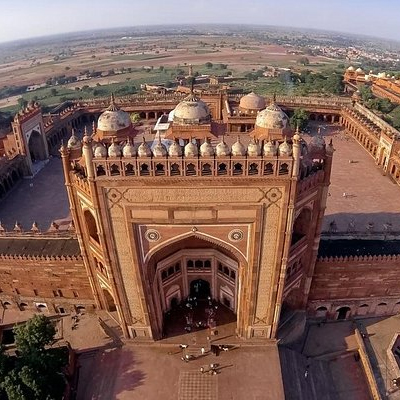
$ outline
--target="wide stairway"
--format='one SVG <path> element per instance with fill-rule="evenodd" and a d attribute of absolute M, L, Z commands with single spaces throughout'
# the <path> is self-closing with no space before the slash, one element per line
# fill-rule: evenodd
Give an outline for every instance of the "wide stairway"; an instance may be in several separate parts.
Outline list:
<path fill-rule="evenodd" d="M 329 362 L 308 358 L 297 352 L 285 347 L 279 346 L 279 352 L 285 395 L 286 400 L 337 400 L 336 391 L 329 364 Z"/>

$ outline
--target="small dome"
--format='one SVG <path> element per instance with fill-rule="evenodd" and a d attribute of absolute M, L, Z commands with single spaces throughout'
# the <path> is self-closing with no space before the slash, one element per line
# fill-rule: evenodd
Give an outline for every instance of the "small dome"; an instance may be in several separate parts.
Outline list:
<path fill-rule="evenodd" d="M 223 138 L 221 142 L 217 144 L 216 149 L 216 155 L 219 157 L 228 156 L 230 155 L 230 151 L 229 147 L 224 141 L 224 139 Z"/>
<path fill-rule="evenodd" d="M 67 143 L 67 147 L 70 149 L 76 149 L 81 148 L 81 142 L 75 134 L 75 132 L 76 131 L 72 130 L 72 134 Z"/>
<path fill-rule="evenodd" d="M 198 150 L 197 145 L 195 145 L 192 141 L 188 141 L 190 142 L 184 147 L 184 153 L 185 157 L 197 157 L 198 153 Z"/>
<path fill-rule="evenodd" d="M 269 141 L 265 143 L 263 147 L 264 155 L 265 156 L 269 157 L 276 156 L 277 154 L 277 149 L 274 143 L 270 139 Z"/>
<path fill-rule="evenodd" d="M 287 143 L 286 138 L 285 138 L 284 142 L 280 144 L 278 149 L 279 151 L 279 155 L 282 156 L 290 156 L 292 153 L 292 147 L 291 145 Z"/>
<path fill-rule="evenodd" d="M 355 68 L 353 66 L 349 66 L 347 69 L 347 71 L 351 72 L 355 71 Z"/>
<path fill-rule="evenodd" d="M 132 125 L 130 115 L 126 112 L 118 108 L 115 104 L 114 96 L 112 94 L 111 98 L 110 105 L 100 116 L 97 123 L 97 129 L 104 132 L 115 132 L 129 127 Z"/>
<path fill-rule="evenodd" d="M 239 107 L 242 109 L 251 110 L 261 110 L 265 108 L 266 107 L 266 103 L 264 98 L 260 96 L 253 92 L 251 92 L 240 99 Z"/>
<path fill-rule="evenodd" d="M 177 141 L 174 141 L 169 147 L 168 151 L 169 157 L 181 157 L 182 155 L 182 148 Z"/>
<path fill-rule="evenodd" d="M 136 151 L 134 146 L 133 143 L 132 144 L 129 138 L 128 139 L 128 140 L 124 147 L 123 146 L 122 154 L 123 152 L 123 157 L 133 157 L 136 155 Z"/>
<path fill-rule="evenodd" d="M 214 156 L 215 152 L 213 147 L 208 138 L 205 138 L 204 142 L 200 147 L 200 153 L 202 157 L 210 157 Z"/>
<path fill-rule="evenodd" d="M 120 157 L 121 155 L 121 149 L 119 145 L 116 143 L 114 142 L 109 146 L 108 151 L 108 156 L 111 157 Z"/>
<path fill-rule="evenodd" d="M 248 156 L 252 157 L 256 157 L 261 155 L 261 149 L 257 141 L 256 143 L 253 138 L 249 143 L 247 148 L 247 152 Z"/>
<path fill-rule="evenodd" d="M 246 154 L 246 149 L 244 145 L 240 142 L 240 137 L 238 136 L 237 140 L 232 146 L 232 150 L 231 148 L 232 154 L 232 156 L 245 156 Z"/>
<path fill-rule="evenodd" d="M 167 148 L 162 144 L 161 140 L 160 136 L 158 141 L 154 146 L 152 150 L 154 158 L 155 157 L 165 157 L 167 154 Z"/>
<path fill-rule="evenodd" d="M 357 68 L 355 72 L 359 74 L 364 74 L 364 73 L 363 69 L 359 67 L 360 68 Z"/>
<path fill-rule="evenodd" d="M 101 143 L 97 143 L 95 148 L 94 151 L 94 157 L 97 158 L 105 158 L 107 155 L 107 151 L 106 147 L 102 144 Z"/>
<path fill-rule="evenodd" d="M 211 119 L 211 114 L 207 104 L 198 98 L 193 94 L 191 94 L 188 96 L 176 106 L 172 114 L 173 123 L 177 125 L 196 125 L 201 124 L 210 123 Z"/>
<path fill-rule="evenodd" d="M 137 152 L 139 157 L 150 157 L 151 155 L 151 150 L 147 143 L 146 142 L 144 136 L 143 138 L 143 142 L 139 145 L 138 150 Z"/>
<path fill-rule="evenodd" d="M 280 107 L 274 103 L 273 103 L 265 109 L 259 112 L 257 116 L 255 125 L 262 128 L 275 129 L 282 129 L 286 128 L 289 124 L 289 120 L 288 116 L 284 113 Z"/>

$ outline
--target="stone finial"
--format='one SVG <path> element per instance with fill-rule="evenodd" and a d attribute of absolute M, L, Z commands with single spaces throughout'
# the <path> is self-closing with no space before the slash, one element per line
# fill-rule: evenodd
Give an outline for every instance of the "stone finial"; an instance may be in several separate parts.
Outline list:
<path fill-rule="evenodd" d="M 31 232 L 35 233 L 39 233 L 40 231 L 38 227 L 38 225 L 36 221 L 34 221 L 31 228 Z"/>
<path fill-rule="evenodd" d="M 0 222 L 0 234 L 4 234 L 6 233 L 6 229 L 3 225 L 1 221 Z"/>
<path fill-rule="evenodd" d="M 96 134 L 97 130 L 96 125 L 94 120 L 92 123 L 92 136 Z"/>
<path fill-rule="evenodd" d="M 21 233 L 23 231 L 21 223 L 20 223 L 17 221 L 16 220 L 13 230 L 14 232 Z"/>
<path fill-rule="evenodd" d="M 54 221 L 53 220 L 50 226 L 49 231 L 50 232 L 58 232 L 59 230 L 59 225 Z"/>
<path fill-rule="evenodd" d="M 92 141 L 92 139 L 88 132 L 87 127 L 86 125 L 84 128 L 84 135 L 82 140 L 83 144 L 85 144 L 90 145 Z"/>

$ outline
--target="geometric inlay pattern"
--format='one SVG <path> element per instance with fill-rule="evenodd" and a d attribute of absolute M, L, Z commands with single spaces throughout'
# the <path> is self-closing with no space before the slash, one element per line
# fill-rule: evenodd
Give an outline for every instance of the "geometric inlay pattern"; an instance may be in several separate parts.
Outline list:
<path fill-rule="evenodd" d="M 201 373 L 199 369 L 192 371 L 181 371 L 179 379 L 179 395 L 178 400 L 217 400 L 218 394 L 218 375 L 210 375 L 206 373 Z"/>
<path fill-rule="evenodd" d="M 239 229 L 236 229 L 229 232 L 228 237 L 230 241 L 235 242 L 243 240 L 244 236 L 244 235 L 243 231 Z"/>

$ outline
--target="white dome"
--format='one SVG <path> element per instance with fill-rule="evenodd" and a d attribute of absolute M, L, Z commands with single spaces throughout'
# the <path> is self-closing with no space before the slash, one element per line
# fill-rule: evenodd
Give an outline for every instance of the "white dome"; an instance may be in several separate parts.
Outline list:
<path fill-rule="evenodd" d="M 122 152 L 124 157 L 133 157 L 136 155 L 136 151 L 134 146 L 131 142 L 129 138 L 128 140 L 124 147 L 123 148 Z"/>
<path fill-rule="evenodd" d="M 257 141 L 257 143 L 252 139 L 249 143 L 247 148 L 247 152 L 248 156 L 253 157 L 255 157 L 260 156 L 261 153 L 261 149 L 258 143 Z"/>
<path fill-rule="evenodd" d="M 282 129 L 286 128 L 289 124 L 289 119 L 287 115 L 283 112 L 281 108 L 274 103 L 273 103 L 265 109 L 259 112 L 256 119 L 255 125 L 262 128 L 273 129 Z"/>
<path fill-rule="evenodd" d="M 113 142 L 108 149 L 108 156 L 111 157 L 120 157 L 121 155 L 121 149 L 119 145 L 117 143 Z"/>
<path fill-rule="evenodd" d="M 278 149 L 279 151 L 279 155 L 282 156 L 290 156 L 292 153 L 292 146 L 287 143 L 286 138 L 284 142 L 280 144 Z"/>
<path fill-rule="evenodd" d="M 196 145 L 190 141 L 184 148 L 184 153 L 185 157 L 197 157 L 198 153 L 198 150 L 197 145 Z"/>
<path fill-rule="evenodd" d="M 355 68 L 353 66 L 349 66 L 347 69 L 347 71 L 351 72 L 355 71 Z"/>
<path fill-rule="evenodd" d="M 261 110 L 265 108 L 266 107 L 266 103 L 264 98 L 260 96 L 253 92 L 251 92 L 240 99 L 239 107 L 246 110 Z"/>
<path fill-rule="evenodd" d="M 231 153 L 232 151 L 232 156 L 245 156 L 246 154 L 246 149 L 244 145 L 240 142 L 240 137 L 238 137 L 237 140 L 232 146 Z"/>
<path fill-rule="evenodd" d="M 228 145 L 222 140 L 221 142 L 217 144 L 216 149 L 216 154 L 218 157 L 225 156 L 229 156 L 230 154 L 230 150 Z"/>
<path fill-rule="evenodd" d="M 67 147 L 71 149 L 76 149 L 81 148 L 81 142 L 75 134 L 75 132 L 76 131 L 72 130 L 72 134 L 67 143 Z"/>
<path fill-rule="evenodd" d="M 120 109 L 115 105 L 114 101 L 114 97 L 112 95 L 110 105 L 100 116 L 97 123 L 97 129 L 106 132 L 115 132 L 129 127 L 132 125 L 130 115 L 126 112 Z"/>
<path fill-rule="evenodd" d="M 169 146 L 168 153 L 170 157 L 181 157 L 182 155 L 182 148 L 177 141 L 175 141 Z"/>
<path fill-rule="evenodd" d="M 139 145 L 138 150 L 138 156 L 141 157 L 150 157 L 151 155 L 151 150 L 147 143 L 146 142 L 144 136 L 143 138 L 143 142 Z"/>
<path fill-rule="evenodd" d="M 269 141 L 265 143 L 263 148 L 264 154 L 264 156 L 269 156 L 267 157 L 276 156 L 277 152 L 277 149 L 274 143 L 270 140 Z"/>
<path fill-rule="evenodd" d="M 97 158 L 105 158 L 107 155 L 107 150 L 105 146 L 103 144 L 99 143 L 98 143 L 94 151 L 94 157 Z"/>
<path fill-rule="evenodd" d="M 164 157 L 167 155 L 167 151 L 166 147 L 162 144 L 160 136 L 159 139 L 157 143 L 154 146 L 152 150 L 154 158 L 155 157 Z"/>
<path fill-rule="evenodd" d="M 213 147 L 211 143 L 209 142 L 208 138 L 205 138 L 204 142 L 200 147 L 200 153 L 202 157 L 210 157 L 214 156 L 215 152 Z"/>
<path fill-rule="evenodd" d="M 360 68 L 357 68 L 355 72 L 360 74 L 364 74 L 364 70 L 363 72 L 362 68 L 358 67 Z"/>
<path fill-rule="evenodd" d="M 174 108 L 172 119 L 174 124 L 179 125 L 195 125 L 199 124 L 210 123 L 211 119 L 211 115 L 207 104 L 192 94 L 189 95 Z"/>

